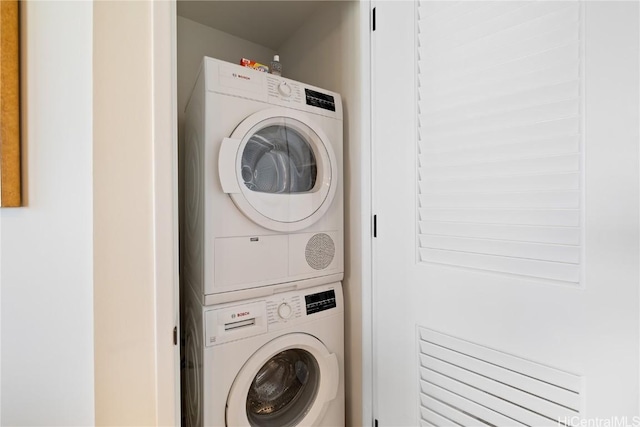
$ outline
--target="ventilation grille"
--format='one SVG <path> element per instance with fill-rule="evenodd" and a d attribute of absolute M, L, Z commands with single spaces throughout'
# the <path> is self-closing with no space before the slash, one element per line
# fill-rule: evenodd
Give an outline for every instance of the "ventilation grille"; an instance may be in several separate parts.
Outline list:
<path fill-rule="evenodd" d="M 427 329 L 419 328 L 420 398 L 420 418 L 426 425 L 443 426 L 460 425 L 527 426 L 554 426 L 580 416 L 582 404 L 582 381 L 581 377 L 538 364 Z"/>
<path fill-rule="evenodd" d="M 422 261 L 572 283 L 580 283 L 582 181 L 582 55 L 580 2 L 441 2 L 421 1 L 418 10 L 418 184 L 419 254 Z"/>
<path fill-rule="evenodd" d="M 305 250 L 305 257 L 309 266 L 316 270 L 321 270 L 327 268 L 333 260 L 335 255 L 335 245 L 333 239 L 328 235 L 324 233 L 319 233 L 312 236 L 307 243 Z"/>

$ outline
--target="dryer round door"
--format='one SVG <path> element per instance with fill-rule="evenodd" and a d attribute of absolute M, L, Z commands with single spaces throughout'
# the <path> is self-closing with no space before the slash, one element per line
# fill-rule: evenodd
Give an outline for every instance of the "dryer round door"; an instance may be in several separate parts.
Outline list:
<path fill-rule="evenodd" d="M 228 426 L 242 426 L 261 427 L 274 426 L 289 427 L 301 425 L 308 426 L 316 426 L 322 419 L 330 402 L 336 397 L 339 379 L 339 368 L 336 355 L 332 353 L 316 338 L 304 333 L 292 333 L 273 340 L 262 347 L 251 357 L 236 376 L 228 397 L 226 418 Z"/>
<path fill-rule="evenodd" d="M 251 220 L 268 229 L 279 231 L 294 231 L 306 228 L 322 217 L 331 205 L 337 189 L 338 171 L 335 155 L 328 137 L 308 116 L 298 111 L 280 108 L 261 110 L 247 118 L 234 130 L 231 136 L 222 141 L 219 158 L 219 173 L 223 191 L 229 194 L 238 208 Z"/>

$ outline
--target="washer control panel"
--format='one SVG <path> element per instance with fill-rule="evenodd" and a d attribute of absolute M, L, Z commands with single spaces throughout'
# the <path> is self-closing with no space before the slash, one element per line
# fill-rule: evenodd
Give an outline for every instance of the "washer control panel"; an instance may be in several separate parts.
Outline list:
<path fill-rule="evenodd" d="M 305 295 L 306 310 L 306 314 L 309 315 L 334 308 L 336 307 L 336 298 L 334 289 L 329 289 L 329 290 L 307 295 Z"/>
<path fill-rule="evenodd" d="M 269 296 L 246 301 L 224 304 L 212 308 L 204 307 L 204 335 L 205 345 L 209 347 L 285 329 L 295 329 L 297 324 L 314 321 L 340 313 L 343 309 L 342 295 L 339 282 L 307 289 L 296 290 L 273 294 Z"/>
<path fill-rule="evenodd" d="M 259 301 L 253 303 L 226 307 L 218 309 L 208 310 L 205 314 L 205 346 L 212 346 L 236 340 L 261 334 L 267 332 L 265 306 L 263 302 Z"/>
<path fill-rule="evenodd" d="M 280 298 L 276 297 L 271 298 L 266 302 L 267 312 L 267 324 L 270 326 L 275 324 L 284 323 L 302 317 L 302 299 L 300 295 L 284 295 Z"/>

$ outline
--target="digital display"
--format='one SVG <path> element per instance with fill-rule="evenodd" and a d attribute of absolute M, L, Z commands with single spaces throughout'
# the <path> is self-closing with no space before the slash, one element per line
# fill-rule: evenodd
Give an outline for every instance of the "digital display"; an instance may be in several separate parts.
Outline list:
<path fill-rule="evenodd" d="M 311 105 L 317 107 L 332 111 L 336 111 L 335 108 L 335 101 L 333 96 L 315 91 L 305 88 L 306 100 L 307 105 Z"/>
<path fill-rule="evenodd" d="M 336 302 L 335 291 L 332 289 L 330 290 L 305 296 L 306 310 L 307 315 L 319 312 L 336 307 Z"/>

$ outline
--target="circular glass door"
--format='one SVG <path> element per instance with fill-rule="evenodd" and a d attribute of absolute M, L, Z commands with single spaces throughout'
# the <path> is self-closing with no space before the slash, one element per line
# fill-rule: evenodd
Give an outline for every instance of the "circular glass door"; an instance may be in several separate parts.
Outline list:
<path fill-rule="evenodd" d="M 250 357 L 237 374 L 228 394 L 226 412 L 227 425 L 260 427 L 275 426 L 281 427 L 306 426 L 318 426 L 330 403 L 336 396 L 340 379 L 337 356 L 326 348 L 323 343 L 313 336 L 303 333 L 290 333 L 274 339 L 260 348 Z"/>
<path fill-rule="evenodd" d="M 270 359 L 263 365 L 254 378 L 249 388 L 246 401 L 246 412 L 250 425 L 254 427 L 278 426 L 287 427 L 297 425 L 306 414 L 316 398 L 320 378 L 318 364 L 313 356 L 307 351 L 300 349 L 290 349 L 281 352 Z"/>
<path fill-rule="evenodd" d="M 249 138 L 242 153 L 241 164 L 242 177 L 247 188 L 252 191 L 276 194 L 303 193 L 312 191 L 315 186 L 317 175 L 316 157 L 313 148 L 304 136 L 294 129 L 283 124 L 274 124 L 258 130 Z"/>
<path fill-rule="evenodd" d="M 332 203 L 337 188 L 338 168 L 333 150 L 326 134 L 306 115 L 298 111 L 285 109 L 267 109 L 251 115 L 236 128 L 230 137 L 223 140 L 219 158 L 219 172 L 224 191 L 230 194 L 231 198 L 244 215 L 256 223 L 266 228 L 278 231 L 296 231 L 307 227 L 322 217 Z"/>

